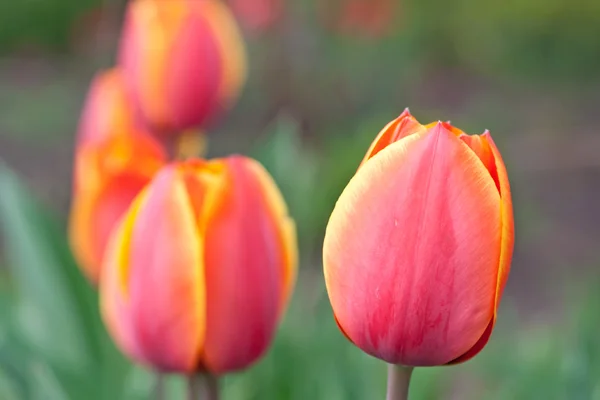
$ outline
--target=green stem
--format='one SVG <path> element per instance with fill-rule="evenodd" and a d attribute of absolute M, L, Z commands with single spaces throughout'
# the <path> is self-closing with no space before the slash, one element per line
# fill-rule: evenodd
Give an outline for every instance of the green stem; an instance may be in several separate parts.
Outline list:
<path fill-rule="evenodd" d="M 197 374 L 187 376 L 187 400 L 200 400 L 202 393 L 202 388 L 201 375 Z"/>
<path fill-rule="evenodd" d="M 216 376 L 208 374 L 196 374 L 187 376 L 188 390 L 187 400 L 219 400 L 220 397 L 219 390 L 218 380 Z"/>
<path fill-rule="evenodd" d="M 154 395 L 156 400 L 163 400 L 165 399 L 164 392 L 164 376 L 161 372 L 157 371 L 156 370 L 155 379 L 155 386 L 154 391 L 155 391 Z"/>
<path fill-rule="evenodd" d="M 413 369 L 414 368 L 400 365 L 394 365 L 390 364 L 388 367 L 388 374 L 387 393 L 386 400 L 408 400 L 409 385 Z"/>
<path fill-rule="evenodd" d="M 219 385 L 217 377 L 213 375 L 208 374 L 204 375 L 205 383 L 205 400 L 219 400 L 220 398 Z"/>

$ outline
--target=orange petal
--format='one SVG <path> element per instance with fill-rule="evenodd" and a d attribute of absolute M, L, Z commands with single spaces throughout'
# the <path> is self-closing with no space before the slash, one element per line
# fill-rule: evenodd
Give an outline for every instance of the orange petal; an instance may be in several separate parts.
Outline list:
<path fill-rule="evenodd" d="M 122 69 L 131 94 L 135 99 L 143 116 L 155 126 L 162 129 L 168 124 L 171 118 L 168 101 L 165 95 L 166 90 L 167 62 L 171 57 L 170 53 L 173 41 L 178 33 L 184 19 L 189 10 L 189 4 L 184 0 L 170 0 L 166 2 L 162 0 L 133 0 L 128 7 L 119 52 L 119 63 Z"/>
<path fill-rule="evenodd" d="M 295 271 L 295 266 L 286 266 L 292 256 L 292 250 L 282 245 L 286 242 L 287 218 L 280 215 L 282 210 L 273 209 L 273 196 L 267 196 L 263 186 L 265 179 L 256 174 L 258 168 L 252 159 L 235 156 L 213 162 L 225 164 L 224 174 L 226 186 L 207 212 L 205 230 L 205 260 L 207 292 L 207 332 L 203 358 L 204 367 L 215 374 L 241 369 L 258 359 L 265 351 L 273 338 L 280 315 L 282 298 L 288 295 L 291 276 Z M 275 189 L 271 188 L 271 195 Z"/>
<path fill-rule="evenodd" d="M 467 135 L 463 133 L 458 136 L 464 142 L 472 149 L 482 162 L 494 180 L 498 190 L 500 191 L 500 184 L 497 172 L 494 155 L 486 136 L 480 135 Z"/>
<path fill-rule="evenodd" d="M 69 237 L 76 259 L 90 281 L 96 283 L 98 279 L 102 258 L 110 233 L 118 219 L 123 215 L 138 192 L 150 181 L 154 174 L 164 164 L 165 154 L 158 144 L 148 136 L 130 136 L 123 134 L 111 136 L 100 141 L 95 140 L 83 142 L 77 150 L 74 179 L 73 202 L 69 224 Z"/>
<path fill-rule="evenodd" d="M 424 131 L 424 127 L 412 116 L 407 108 L 402 112 L 400 116 L 388 124 L 378 135 L 371 145 L 364 158 L 361 164 L 361 166 L 368 160 L 390 144 L 412 134 Z"/>
<path fill-rule="evenodd" d="M 197 4 L 203 8 L 203 14 L 206 20 L 213 32 L 214 39 L 217 43 L 223 60 L 221 64 L 223 69 L 222 78 L 220 82 L 220 100 L 221 106 L 226 107 L 236 100 L 239 95 L 247 76 L 247 62 L 243 38 L 234 17 L 224 3 L 220 1 L 206 1 Z"/>
<path fill-rule="evenodd" d="M 362 166 L 342 193 L 330 218 L 324 242 L 324 273 L 328 292 L 337 320 L 351 340 L 367 353 L 391 363 L 418 366 L 445 364 L 466 353 L 483 335 L 493 317 L 497 282 L 497 270 L 501 236 L 500 197 L 488 172 L 473 152 L 440 123 L 424 134 L 408 136 L 386 147 Z"/>
<path fill-rule="evenodd" d="M 191 371 L 196 368 L 205 333 L 205 291 L 201 239 L 194 220 L 194 212 L 182 176 L 172 165 L 162 170 L 149 186 L 147 198 L 137 214 L 130 240 L 129 273 L 126 279 L 133 323 L 135 328 L 135 339 L 145 358 L 157 368 L 167 371 Z"/>
<path fill-rule="evenodd" d="M 514 225 L 513 210 L 510 186 L 507 171 L 501 155 L 490 134 L 487 132 L 482 135 L 488 142 L 494 157 L 497 174 L 500 188 L 502 232 L 501 248 L 498 277 L 498 284 L 496 294 L 496 310 L 498 306 L 510 271 L 510 265 L 512 258 L 514 246 Z"/>

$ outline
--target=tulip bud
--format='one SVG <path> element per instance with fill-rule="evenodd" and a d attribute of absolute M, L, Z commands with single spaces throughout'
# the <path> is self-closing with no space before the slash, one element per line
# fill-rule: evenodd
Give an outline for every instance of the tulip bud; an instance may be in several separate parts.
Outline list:
<path fill-rule="evenodd" d="M 102 258 L 107 241 L 114 224 L 128 208 L 131 201 L 150 180 L 154 174 L 166 161 L 166 156 L 160 146 L 152 138 L 135 128 L 130 106 L 126 99 L 119 72 L 115 69 L 97 75 L 93 81 L 85 103 L 80 122 L 76 148 L 73 187 L 73 201 L 70 219 L 69 235 L 74 255 L 87 277 L 93 282 L 97 283 Z"/>
<path fill-rule="evenodd" d="M 129 4 L 120 47 L 120 64 L 123 69 L 128 89 L 143 118 L 154 131 L 172 133 L 205 126 L 211 117 L 230 106 L 237 97 L 245 79 L 246 69 L 243 43 L 233 16 L 222 2 L 217 0 L 190 1 L 186 0 L 134 0 Z"/>
<path fill-rule="evenodd" d="M 514 240 L 513 217 L 509 183 L 503 160 L 489 133 L 470 136 L 449 124 L 440 122 L 422 126 L 407 111 L 387 125 L 374 141 L 362 164 L 341 195 L 329 220 L 323 250 L 326 286 L 338 326 L 350 341 L 367 353 L 389 363 L 410 366 L 432 366 L 463 362 L 476 355 L 488 341 L 493 329 L 500 300 L 509 272 Z"/>
<path fill-rule="evenodd" d="M 169 165 L 163 169 L 135 200 L 112 237 L 106 254 L 100 288 L 101 309 L 106 326 L 119 347 L 133 359 L 153 366 L 163 371 L 182 372 L 204 371 L 219 374 L 245 368 L 258 359 L 268 347 L 287 304 L 295 282 L 297 257 L 294 224 L 288 215 L 284 201 L 271 177 L 256 161 L 238 155 L 226 158 L 207 161 L 197 159 Z"/>

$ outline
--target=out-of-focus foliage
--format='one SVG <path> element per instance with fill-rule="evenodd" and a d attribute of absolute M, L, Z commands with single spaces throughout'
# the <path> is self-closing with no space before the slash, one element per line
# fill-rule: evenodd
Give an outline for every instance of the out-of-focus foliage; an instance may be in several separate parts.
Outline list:
<path fill-rule="evenodd" d="M 68 50 L 74 33 L 75 21 L 95 4 L 99 4 L 99 0 L 39 0 L 35 1 L 0 1 L 0 53 L 4 53 L 24 47 L 39 47 L 51 50 Z"/>
<path fill-rule="evenodd" d="M 594 0 L 579 0 L 575 3 L 562 0 L 537 0 L 498 2 L 482 2 L 475 0 L 462 0 L 450 3 L 442 0 L 397 0 L 391 28 L 384 31 L 391 32 L 383 42 L 368 41 L 368 48 L 382 60 L 392 57 L 405 59 L 418 68 L 425 68 L 442 63 L 470 69 L 480 73 L 510 77 L 545 79 L 591 79 L 600 67 L 600 3 Z M 20 48 L 39 47 L 51 50 L 70 50 L 80 35 L 92 37 L 100 27 L 103 18 L 109 18 L 113 8 L 121 6 L 122 0 L 101 1 L 97 0 L 38 0 L 34 1 L 4 1 L 0 3 L 0 54 Z M 339 48 L 340 42 L 362 42 L 351 36 L 330 34 L 319 13 L 340 13 L 340 2 L 331 2 L 332 11 L 319 11 L 328 7 L 313 0 L 301 3 L 285 2 L 282 6 L 288 14 L 292 12 L 303 16 L 310 34 L 318 33 L 320 42 Z M 373 59 L 360 52 L 361 58 L 371 65 Z M 361 68 L 354 56 L 354 68 Z M 340 52 L 335 51 L 335 58 L 339 60 Z M 329 71 L 321 71 L 326 77 Z"/>

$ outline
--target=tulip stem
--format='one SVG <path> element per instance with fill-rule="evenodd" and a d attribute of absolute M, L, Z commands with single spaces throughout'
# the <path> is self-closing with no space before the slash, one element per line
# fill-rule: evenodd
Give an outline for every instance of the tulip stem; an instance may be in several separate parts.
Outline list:
<path fill-rule="evenodd" d="M 197 374 L 187 376 L 187 396 L 188 400 L 200 400 L 202 397 L 202 387 L 201 376 Z"/>
<path fill-rule="evenodd" d="M 158 400 L 164 400 L 164 375 L 160 372 L 157 371 L 155 375 L 155 399 Z"/>
<path fill-rule="evenodd" d="M 387 393 L 386 400 L 408 400 L 409 386 L 411 376 L 414 368 L 400 365 L 396 365 L 388 364 L 388 372 Z"/>
<path fill-rule="evenodd" d="M 188 390 L 188 400 L 220 400 L 218 380 L 216 376 L 208 374 L 196 374 L 187 376 Z"/>
<path fill-rule="evenodd" d="M 205 381 L 205 400 L 219 400 L 220 396 L 219 389 L 219 385 L 217 377 L 214 375 L 206 374 L 204 375 Z"/>

